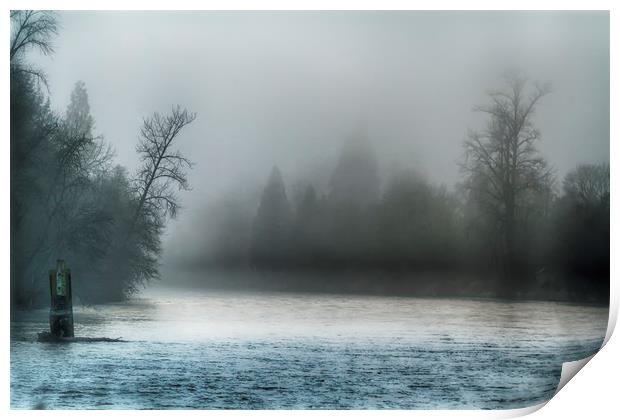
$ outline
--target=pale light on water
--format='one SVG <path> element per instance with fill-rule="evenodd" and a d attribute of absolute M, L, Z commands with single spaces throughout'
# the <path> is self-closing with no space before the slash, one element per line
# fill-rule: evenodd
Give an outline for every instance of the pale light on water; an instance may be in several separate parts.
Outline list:
<path fill-rule="evenodd" d="M 35 342 L 36 333 L 47 328 L 47 311 L 13 314 L 11 350 L 11 403 L 13 408 L 31 408 L 40 403 L 47 408 L 510 408 L 532 405 L 549 398 L 557 386 L 562 362 L 588 356 L 600 348 L 607 323 L 607 308 L 546 302 L 513 303 L 483 300 L 430 299 L 276 293 L 242 293 L 168 289 L 159 287 L 128 303 L 75 308 L 76 335 L 94 337 L 122 337 L 126 343 L 77 343 L 60 345 Z"/>

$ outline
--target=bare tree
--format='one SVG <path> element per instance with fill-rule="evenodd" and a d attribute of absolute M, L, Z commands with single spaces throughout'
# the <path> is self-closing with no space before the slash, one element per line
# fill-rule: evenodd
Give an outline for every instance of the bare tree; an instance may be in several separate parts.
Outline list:
<path fill-rule="evenodd" d="M 134 180 L 134 187 L 139 197 L 132 224 L 134 227 L 139 217 L 146 216 L 160 219 L 166 216 L 175 217 L 179 206 L 179 202 L 174 190 L 189 190 L 186 174 L 186 169 L 191 168 L 193 164 L 177 150 L 173 151 L 173 143 L 181 129 L 195 120 L 196 114 L 176 106 L 169 115 L 162 115 L 156 112 L 151 117 L 145 118 L 141 129 L 140 140 L 136 149 L 140 156 L 142 163 Z"/>
<path fill-rule="evenodd" d="M 607 162 L 602 164 L 588 164 L 580 165 L 566 176 L 564 183 L 564 189 L 567 195 L 574 198 L 578 202 L 583 205 L 592 205 L 605 204 L 609 205 L 610 189 L 610 167 Z"/>
<path fill-rule="evenodd" d="M 12 24 L 11 32 L 10 53 L 10 58 L 11 70 L 30 74 L 36 77 L 40 81 L 47 85 L 46 78 L 44 72 L 23 63 L 22 56 L 30 49 L 37 49 L 44 55 L 51 55 L 54 51 L 54 47 L 51 41 L 52 36 L 57 35 L 58 31 L 58 24 L 55 12 L 46 11 L 18 10 L 9 12 Z"/>
<path fill-rule="evenodd" d="M 527 213 L 528 197 L 534 191 L 542 191 L 549 186 L 552 179 L 552 172 L 544 158 L 539 155 L 536 145 L 540 138 L 540 132 L 534 127 L 533 120 L 535 109 L 541 99 L 550 92 L 549 87 L 536 85 L 529 94 L 526 88 L 527 82 L 524 78 L 513 76 L 507 78 L 507 89 L 489 92 L 490 105 L 474 108 L 489 115 L 488 127 L 482 132 L 470 132 L 464 144 L 465 152 L 465 161 L 462 168 L 470 181 L 468 188 L 485 201 L 484 205 L 489 217 L 497 223 L 501 238 L 501 259 L 509 276 L 513 275 L 517 226 L 520 215 Z"/>

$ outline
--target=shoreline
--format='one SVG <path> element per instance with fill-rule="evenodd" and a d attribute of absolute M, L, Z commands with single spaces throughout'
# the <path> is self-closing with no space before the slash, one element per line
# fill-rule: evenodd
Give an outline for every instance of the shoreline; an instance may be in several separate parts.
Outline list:
<path fill-rule="evenodd" d="M 198 267 L 169 267 L 162 267 L 160 279 L 155 279 L 133 296 L 138 298 L 151 288 L 194 289 L 228 292 L 259 293 L 294 293 L 319 295 L 368 296 L 404 298 L 490 300 L 519 303 L 524 302 L 551 302 L 602 307 L 609 307 L 609 299 L 602 299 L 590 293 L 585 295 L 582 290 L 572 291 L 557 288 L 557 283 L 551 283 L 547 280 L 532 280 L 526 290 L 517 291 L 511 296 L 502 295 L 498 290 L 502 280 L 490 273 L 482 274 L 453 270 L 430 270 L 338 269 L 319 270 L 315 269 L 294 269 L 260 270 L 244 267 L 228 268 Z M 21 311 L 47 309 L 49 302 L 32 306 L 12 304 L 10 309 Z M 93 302 L 85 302 L 78 298 L 79 304 L 87 306 L 128 302 L 133 298 L 130 296 L 123 300 L 109 300 Z"/>
<path fill-rule="evenodd" d="M 463 298 L 468 299 L 495 300 L 511 302 L 542 301 L 583 304 L 609 307 L 609 299 L 601 299 L 591 293 L 586 295 L 581 291 L 571 291 L 564 289 L 557 289 L 557 283 L 550 285 L 548 279 L 531 281 L 528 289 L 516 291 L 512 296 L 504 296 L 497 290 L 502 281 L 495 274 L 482 274 L 453 270 L 429 270 L 341 269 L 316 270 L 296 269 L 281 269 L 261 270 L 244 267 L 235 268 L 189 267 L 162 268 L 162 279 L 154 281 L 150 284 L 174 287 L 194 287 L 207 290 L 255 292 L 282 292 L 336 295 L 428 298 L 451 299 Z M 166 280 L 174 277 L 174 281 Z"/>

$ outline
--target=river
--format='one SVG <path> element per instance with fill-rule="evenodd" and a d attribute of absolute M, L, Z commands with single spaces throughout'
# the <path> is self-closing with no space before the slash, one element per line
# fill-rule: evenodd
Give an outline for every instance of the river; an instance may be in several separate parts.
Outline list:
<path fill-rule="evenodd" d="M 75 336 L 124 338 L 128 342 L 55 344 L 36 342 L 36 333 L 48 329 L 46 310 L 11 313 L 11 408 L 80 408 L 271 409 L 342 408 L 379 409 L 521 408 L 543 402 L 552 396 L 559 380 L 562 362 L 584 358 L 598 351 L 606 331 L 608 312 L 606 307 L 547 302 L 507 302 L 488 300 L 411 298 L 256 292 L 211 291 L 197 288 L 175 289 L 160 286 L 147 289 L 141 296 L 124 303 L 75 307 Z"/>

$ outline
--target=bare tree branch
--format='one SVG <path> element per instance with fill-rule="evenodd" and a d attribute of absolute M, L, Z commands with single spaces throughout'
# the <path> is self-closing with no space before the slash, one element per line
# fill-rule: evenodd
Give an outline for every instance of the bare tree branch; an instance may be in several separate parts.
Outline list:
<path fill-rule="evenodd" d="M 26 52 L 31 49 L 36 49 L 44 55 L 51 55 L 54 51 L 54 47 L 51 41 L 52 37 L 58 34 L 59 27 L 55 13 L 48 11 L 18 10 L 10 12 L 11 26 L 10 55 L 10 63 L 11 71 L 24 73 L 32 76 L 41 83 L 49 90 L 46 74 L 42 70 L 34 68 L 23 62 L 23 58 Z"/>
<path fill-rule="evenodd" d="M 11 17 L 12 25 L 10 49 L 10 60 L 12 64 L 14 59 L 25 53 L 28 49 L 33 48 L 38 49 L 43 55 L 51 55 L 54 51 L 54 47 L 50 40 L 51 37 L 58 34 L 58 24 L 55 12 L 26 10 L 27 11 L 11 11 Z"/>
<path fill-rule="evenodd" d="M 486 130 L 482 132 L 470 132 L 464 144 L 465 152 L 465 161 L 462 168 L 472 182 L 466 183 L 471 191 L 476 190 L 477 200 L 484 200 L 483 206 L 491 217 L 499 223 L 503 244 L 504 258 L 510 259 L 514 256 L 514 252 L 517 218 L 520 212 L 527 214 L 528 197 L 533 193 L 550 190 L 553 179 L 553 171 L 539 154 L 536 145 L 540 138 L 540 132 L 533 126 L 533 117 L 536 107 L 542 98 L 550 92 L 549 85 L 535 85 L 531 94 L 526 94 L 527 80 L 519 76 L 512 76 L 507 79 L 507 89 L 488 91 L 490 101 L 488 105 L 475 107 L 476 111 L 487 113 L 490 117 Z"/>
<path fill-rule="evenodd" d="M 174 192 L 175 187 L 179 190 L 189 190 L 189 184 L 187 180 L 186 170 L 192 168 L 193 163 L 178 151 L 171 151 L 172 144 L 182 128 L 195 120 L 196 114 L 176 106 L 169 115 L 162 115 L 156 112 L 151 116 L 143 119 L 143 125 L 140 131 L 140 140 L 136 148 L 141 157 L 142 163 L 133 182 L 135 190 L 139 195 L 132 225 L 134 225 L 139 217 L 147 213 L 153 217 L 160 218 L 167 216 L 175 218 L 179 207 L 179 201 Z"/>

